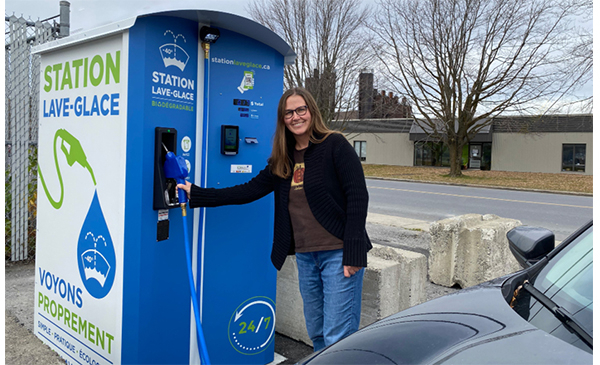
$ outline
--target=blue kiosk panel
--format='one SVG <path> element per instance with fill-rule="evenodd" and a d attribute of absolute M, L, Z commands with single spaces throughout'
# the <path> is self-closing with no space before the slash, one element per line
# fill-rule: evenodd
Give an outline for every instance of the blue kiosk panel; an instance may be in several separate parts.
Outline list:
<path fill-rule="evenodd" d="M 123 364 L 170 364 L 189 363 L 190 345 L 190 292 L 187 273 L 181 211 L 178 207 L 161 213 L 153 208 L 153 193 L 155 138 L 155 127 L 175 128 L 177 132 L 176 153 L 189 161 L 191 167 L 195 166 L 196 106 L 198 64 L 198 22 L 173 17 L 153 16 L 138 19 L 129 32 L 129 67 L 127 137 L 127 154 L 125 218 L 124 286 L 123 301 Z M 168 220 L 168 238 L 163 240 L 157 238 L 158 223 Z M 191 227 L 192 220 L 189 214 L 187 218 Z M 192 143 L 182 145 L 184 139 Z"/>
<path fill-rule="evenodd" d="M 157 126 L 177 129 L 176 153 L 189 161 L 190 177 L 202 176 L 208 187 L 226 187 L 246 182 L 266 166 L 271 149 L 276 120 L 277 104 L 282 93 L 284 56 L 269 46 L 238 33 L 221 28 L 219 41 L 211 46 L 209 60 L 198 60 L 199 42 L 198 38 L 199 22 L 165 15 L 139 18 L 129 32 L 129 87 L 127 154 L 127 180 L 140 182 L 126 186 L 126 211 L 123 328 L 123 363 L 171 364 L 190 362 L 191 323 L 190 296 L 187 280 L 180 209 L 168 210 L 169 239 L 157 240 L 156 224 L 166 217 L 152 208 L 153 171 L 154 130 Z M 216 364 L 265 364 L 274 360 L 276 272 L 270 261 L 273 229 L 273 194 L 247 205 L 196 210 L 188 215 L 188 225 L 194 215 L 199 223 L 197 287 L 200 294 L 203 328 L 211 361 Z M 220 146 L 222 125 L 239 126 L 239 149 L 237 155 L 223 155 Z M 201 104 L 196 99 L 202 89 L 207 90 L 205 103 Z M 198 77 L 199 62 L 205 62 L 205 76 Z M 202 128 L 203 141 L 196 141 L 196 128 Z M 196 108 L 205 105 L 208 119 L 199 118 L 206 112 Z M 199 165 L 202 171 L 193 171 Z"/>
<path fill-rule="evenodd" d="M 207 336 L 209 354 L 213 363 L 242 364 L 265 364 L 273 361 L 274 343 L 276 272 L 270 260 L 273 235 L 273 193 L 250 204 L 206 209 L 202 306 L 203 314 L 203 327 Z M 206 174 L 208 187 L 227 187 L 247 182 L 266 166 L 271 151 L 276 122 L 277 105 L 283 91 L 283 76 L 284 56 L 264 44 L 240 34 L 220 28 L 221 37 L 211 46 L 208 67 L 209 78 L 208 99 L 209 112 L 208 123 L 204 126 L 207 139 L 207 163 Z M 239 126 L 239 151 L 237 155 L 225 155 L 220 152 L 221 125 Z"/>
<path fill-rule="evenodd" d="M 268 164 L 276 122 L 277 105 L 283 90 L 283 66 L 294 56 L 288 44 L 266 28 L 250 20 L 232 14 L 203 10 L 177 10 L 139 17 L 61 40 L 41 50 L 45 73 L 41 103 L 45 115 L 40 137 L 40 150 L 56 152 L 58 136 L 68 163 L 68 146 L 82 145 L 89 157 L 88 169 L 63 169 L 70 190 L 63 206 L 55 206 L 52 194 L 40 201 L 38 224 L 41 239 L 36 264 L 37 321 L 44 321 L 45 327 L 37 333 L 72 363 L 145 364 L 189 364 L 198 362 L 184 240 L 189 239 L 197 249 L 197 279 L 203 327 L 211 362 L 215 364 L 266 364 L 274 360 L 276 272 L 270 261 L 273 233 L 273 194 L 247 205 L 189 210 L 186 218 L 177 204 L 157 206 L 156 200 L 155 177 L 160 164 L 155 162 L 163 142 L 168 149 L 185 159 L 191 181 L 202 186 L 220 188 L 245 183 Z M 209 59 L 200 58 L 199 28 L 208 23 L 220 30 L 220 39 L 211 46 Z M 221 128 L 224 124 L 239 127 L 239 148 L 237 154 L 221 154 Z M 53 332 L 77 341 L 82 350 L 75 356 L 75 345 L 65 349 L 46 337 Z M 101 265 L 103 261 L 85 254 L 93 248 L 79 244 L 89 237 L 94 240 L 93 251 L 106 256 L 110 269 Z M 48 172 L 53 164 L 64 163 L 40 153 L 41 166 Z M 78 301 L 65 299 L 67 281 L 78 292 Z M 156 128 L 172 133 L 171 140 L 157 143 Z M 60 69 L 66 70 L 61 79 L 65 90 L 50 85 Z M 70 310 L 69 322 L 52 308 L 58 304 Z M 78 100 L 90 101 L 90 114 L 77 109 Z M 80 71 L 86 74 L 79 88 L 71 86 Z M 65 103 L 61 119 L 56 115 L 58 102 Z M 184 218 L 190 228 L 188 238 L 183 233 Z M 65 280 L 57 284 L 51 276 L 58 275 Z M 89 118 L 77 119 L 80 111 Z M 68 73 L 73 66 L 74 80 Z"/>

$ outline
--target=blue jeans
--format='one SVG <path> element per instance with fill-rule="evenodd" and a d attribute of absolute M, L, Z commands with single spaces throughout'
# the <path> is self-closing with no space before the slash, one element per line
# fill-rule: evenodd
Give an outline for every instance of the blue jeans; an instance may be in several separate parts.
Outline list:
<path fill-rule="evenodd" d="M 361 302 L 364 268 L 349 278 L 345 278 L 342 262 L 342 249 L 337 250 L 302 253 L 296 253 L 300 292 L 303 299 L 305 320 L 308 334 L 313 343 L 314 351 L 317 351 L 336 342 L 358 330 L 361 311 Z"/>

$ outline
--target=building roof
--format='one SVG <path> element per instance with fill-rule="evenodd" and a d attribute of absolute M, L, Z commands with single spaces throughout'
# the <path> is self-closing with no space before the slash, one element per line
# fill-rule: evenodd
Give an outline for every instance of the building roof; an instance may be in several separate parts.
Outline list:
<path fill-rule="evenodd" d="M 436 137 L 432 136 L 433 130 L 429 125 L 425 125 L 421 126 L 415 121 L 411 127 L 410 134 L 410 140 L 416 141 L 420 141 L 437 140 Z M 483 126 L 471 140 L 473 142 L 492 142 L 491 129 L 491 123 Z M 487 122 L 487 120 L 482 120 L 474 125 L 471 129 L 481 125 Z M 458 129 L 455 123 L 455 130 Z M 439 128 L 442 130 L 444 128 Z"/>
<path fill-rule="evenodd" d="M 576 132 L 593 133 L 593 114 L 574 114 L 572 115 L 517 116 L 502 116 L 494 118 L 491 124 L 483 127 L 471 142 L 491 142 L 493 132 L 504 133 L 571 133 Z M 421 141 L 431 139 L 430 135 L 432 131 L 425 126 L 425 130 L 415 122 L 413 118 L 391 118 L 389 119 L 352 119 L 344 121 L 331 121 L 331 128 L 346 133 L 410 133 L 410 139 L 414 141 Z"/>
<path fill-rule="evenodd" d="M 353 119 L 345 121 L 332 121 L 330 126 L 332 129 L 341 131 L 345 133 L 407 133 L 409 132 L 414 121 L 412 118 L 392 118 L 388 119 Z"/>
<path fill-rule="evenodd" d="M 571 115 L 554 115 L 532 116 L 506 116 L 496 117 L 493 122 L 493 131 L 503 133 L 547 133 L 558 132 L 567 133 L 580 132 L 593 133 L 593 114 L 573 114 Z"/>

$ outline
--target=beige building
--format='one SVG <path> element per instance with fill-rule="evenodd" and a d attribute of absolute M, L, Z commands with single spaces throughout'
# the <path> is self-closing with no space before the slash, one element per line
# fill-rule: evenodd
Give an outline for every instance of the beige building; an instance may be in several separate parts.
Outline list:
<path fill-rule="evenodd" d="M 558 173 L 577 173 L 593 175 L 593 117 L 590 113 L 583 115 L 551 115 L 539 117 L 500 117 L 496 119 L 473 138 L 463 151 L 463 161 L 465 168 L 504 171 Z M 408 166 L 449 166 L 449 155 L 446 147 L 431 137 L 409 118 L 396 119 L 358 119 L 347 121 L 342 128 L 339 123 L 333 123 L 336 128 L 342 130 L 365 164 L 378 164 Z"/>

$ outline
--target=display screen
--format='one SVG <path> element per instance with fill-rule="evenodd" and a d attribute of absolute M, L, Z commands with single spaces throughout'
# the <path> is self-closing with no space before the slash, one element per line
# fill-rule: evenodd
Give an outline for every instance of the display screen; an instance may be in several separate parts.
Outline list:
<path fill-rule="evenodd" d="M 239 106 L 250 106 L 250 102 L 249 100 L 241 99 L 233 99 L 233 104 Z"/>
<path fill-rule="evenodd" d="M 225 150 L 236 150 L 237 140 L 237 129 L 231 128 L 225 128 L 225 142 L 224 146 Z"/>

